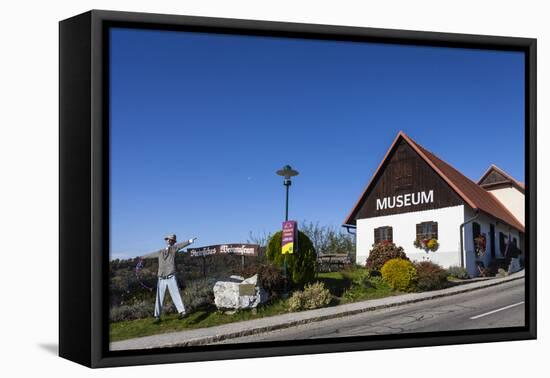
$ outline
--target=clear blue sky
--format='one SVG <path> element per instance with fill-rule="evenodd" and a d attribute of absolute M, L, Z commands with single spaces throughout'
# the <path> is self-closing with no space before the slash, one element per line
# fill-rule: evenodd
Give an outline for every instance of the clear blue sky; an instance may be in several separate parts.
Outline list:
<path fill-rule="evenodd" d="M 111 257 L 131 257 L 162 247 L 164 234 L 175 232 L 181 240 L 197 235 L 197 246 L 222 243 L 247 241 L 250 231 L 257 234 L 279 230 L 284 216 L 284 189 L 281 178 L 274 173 L 285 164 L 289 164 L 301 172 L 292 183 L 290 199 L 290 219 L 319 222 L 323 225 L 339 226 L 348 214 L 396 135 L 401 130 L 472 179 L 477 180 L 491 164 L 496 164 L 519 180 L 524 181 L 524 60 L 523 53 L 392 45 L 123 29 L 113 29 L 111 35 Z"/>

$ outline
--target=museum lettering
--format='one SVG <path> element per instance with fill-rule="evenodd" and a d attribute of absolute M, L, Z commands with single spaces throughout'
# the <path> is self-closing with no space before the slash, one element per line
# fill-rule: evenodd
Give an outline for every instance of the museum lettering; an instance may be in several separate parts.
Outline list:
<path fill-rule="evenodd" d="M 402 195 L 392 196 L 381 199 L 376 199 L 376 210 L 390 209 L 394 208 L 398 208 L 412 206 L 422 204 L 433 203 L 434 199 L 434 194 L 432 189 L 426 193 L 425 191 L 414 193 L 410 193 Z"/>

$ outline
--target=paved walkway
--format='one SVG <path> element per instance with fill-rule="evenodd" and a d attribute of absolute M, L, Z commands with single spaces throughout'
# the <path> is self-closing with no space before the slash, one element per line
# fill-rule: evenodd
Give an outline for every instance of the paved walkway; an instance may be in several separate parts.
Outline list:
<path fill-rule="evenodd" d="M 463 284 L 450 288 L 434 291 L 418 293 L 413 293 L 365 301 L 301 312 L 297 312 L 233 323 L 213 327 L 167 333 L 125 340 L 111 343 L 109 349 L 114 350 L 147 349 L 165 347 L 185 346 L 209 344 L 233 338 L 247 336 L 312 322 L 352 315 L 375 310 L 439 298 L 480 289 L 523 278 L 524 270 L 502 278 L 494 278 Z"/>

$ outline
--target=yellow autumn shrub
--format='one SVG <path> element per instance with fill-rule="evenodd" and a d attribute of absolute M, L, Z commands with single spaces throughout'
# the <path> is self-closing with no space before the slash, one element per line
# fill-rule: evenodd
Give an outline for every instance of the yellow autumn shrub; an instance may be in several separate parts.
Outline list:
<path fill-rule="evenodd" d="M 381 269 L 381 274 L 383 279 L 392 289 L 402 291 L 412 291 L 415 289 L 416 279 L 416 269 L 410 261 L 398 258 L 395 258 L 387 261 Z"/>

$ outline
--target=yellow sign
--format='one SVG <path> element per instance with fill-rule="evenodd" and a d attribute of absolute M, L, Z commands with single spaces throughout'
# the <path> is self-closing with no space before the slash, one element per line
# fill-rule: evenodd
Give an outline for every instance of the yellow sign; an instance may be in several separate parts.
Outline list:
<path fill-rule="evenodd" d="M 293 243 L 288 243 L 282 246 L 282 254 L 292 254 L 293 252 Z"/>

